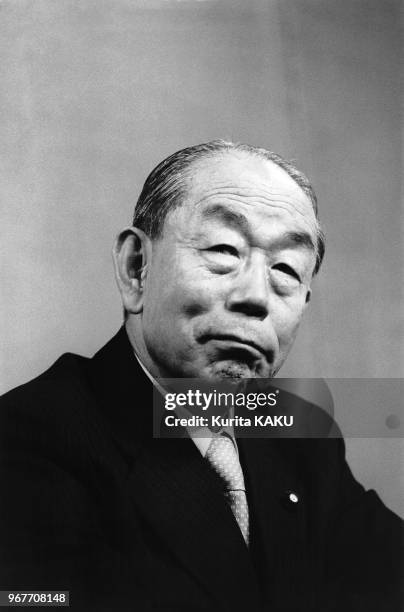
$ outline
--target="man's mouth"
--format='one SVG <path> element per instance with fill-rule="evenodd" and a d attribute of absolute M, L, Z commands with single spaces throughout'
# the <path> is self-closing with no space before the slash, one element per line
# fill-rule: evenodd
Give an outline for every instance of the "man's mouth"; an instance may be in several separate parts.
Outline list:
<path fill-rule="evenodd" d="M 232 334 L 221 334 L 217 335 L 205 335 L 199 341 L 203 343 L 212 342 L 218 345 L 226 353 L 232 354 L 234 358 L 244 360 L 251 361 L 262 360 L 263 358 L 267 359 L 267 356 L 263 348 L 255 342 L 248 339 L 244 339 Z"/>

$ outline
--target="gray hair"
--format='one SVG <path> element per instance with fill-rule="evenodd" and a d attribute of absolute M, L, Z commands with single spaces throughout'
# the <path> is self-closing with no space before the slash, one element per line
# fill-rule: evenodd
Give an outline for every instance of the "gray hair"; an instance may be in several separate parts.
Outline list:
<path fill-rule="evenodd" d="M 147 178 L 137 202 L 134 213 L 133 226 L 140 228 L 152 239 L 156 239 L 162 235 L 164 222 L 168 212 L 181 205 L 188 187 L 187 180 L 190 166 L 195 162 L 221 153 L 236 152 L 242 152 L 274 163 L 285 171 L 289 175 L 308 197 L 312 204 L 315 215 L 318 221 L 318 207 L 316 194 L 308 179 L 292 162 L 273 152 L 263 148 L 241 143 L 235 143 L 222 140 L 214 140 L 209 142 L 185 148 L 174 153 L 165 159 L 154 168 Z M 318 224 L 317 236 L 316 263 L 314 270 L 315 275 L 318 271 L 324 256 L 325 246 L 325 240 L 323 232 Z"/>

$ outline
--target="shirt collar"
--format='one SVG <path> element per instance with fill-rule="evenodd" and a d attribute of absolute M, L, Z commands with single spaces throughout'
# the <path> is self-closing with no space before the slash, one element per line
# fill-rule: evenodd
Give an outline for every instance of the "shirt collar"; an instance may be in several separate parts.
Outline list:
<path fill-rule="evenodd" d="M 187 428 L 187 432 L 197 447 L 203 457 L 205 457 L 212 438 L 224 435 L 228 436 L 232 441 L 238 454 L 238 450 L 233 427 L 229 426 L 230 427 L 223 427 L 220 431 L 216 432 L 211 431 L 208 427 L 197 427 Z M 135 350 L 134 352 L 135 356 L 139 364 L 146 375 L 155 387 L 164 398 L 166 392 L 160 384 L 152 375 L 142 362 Z M 181 407 L 181 416 L 188 416 L 191 414 L 185 408 Z M 233 407 L 229 412 L 229 416 L 233 416 L 234 412 Z"/>

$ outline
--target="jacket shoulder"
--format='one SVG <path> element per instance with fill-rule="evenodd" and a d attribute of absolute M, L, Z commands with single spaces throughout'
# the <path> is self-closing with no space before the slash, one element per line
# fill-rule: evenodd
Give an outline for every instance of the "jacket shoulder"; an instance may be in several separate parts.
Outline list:
<path fill-rule="evenodd" d="M 61 386 L 70 389 L 74 386 L 76 380 L 78 383 L 83 377 L 87 363 L 91 360 L 82 356 L 71 353 L 65 353 L 58 358 L 49 368 L 35 378 L 12 389 L 0 396 L 0 407 L 3 409 L 8 406 L 15 404 L 35 404 L 39 400 L 43 400 L 49 397 L 49 393 L 53 391 L 55 394 L 60 395 Z"/>
<path fill-rule="evenodd" d="M 88 379 L 87 370 L 90 359 L 66 352 L 49 369 L 34 379 L 4 394 L 0 399 L 0 455 L 7 464 L 18 462 L 28 465 L 30 456 L 32 460 L 41 458 L 54 465 L 83 473 L 83 465 L 86 464 L 88 471 L 92 471 L 103 451 L 111 446 L 108 436 L 108 431 L 100 415 L 93 389 Z"/>
<path fill-rule="evenodd" d="M 36 378 L 9 391 L 0 397 L 0 440 L 4 443 L 4 437 L 13 425 L 22 433 L 22 429 L 19 424 L 34 427 L 42 422 L 48 428 L 64 422 L 66 416 L 73 420 L 80 414 L 80 406 L 88 402 L 91 392 L 86 382 L 86 369 L 89 359 L 75 354 L 65 353 L 52 366 Z"/>

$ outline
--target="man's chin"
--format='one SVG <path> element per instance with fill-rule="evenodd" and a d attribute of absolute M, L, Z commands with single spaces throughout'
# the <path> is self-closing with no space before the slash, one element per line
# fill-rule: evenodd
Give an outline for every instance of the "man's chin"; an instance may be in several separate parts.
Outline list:
<path fill-rule="evenodd" d="M 245 379 L 261 377 L 254 368 L 251 368 L 248 364 L 241 362 L 237 362 L 230 360 L 211 363 L 203 373 L 203 377 L 209 380 L 225 381 L 229 383 L 239 384 L 241 382 Z"/>

